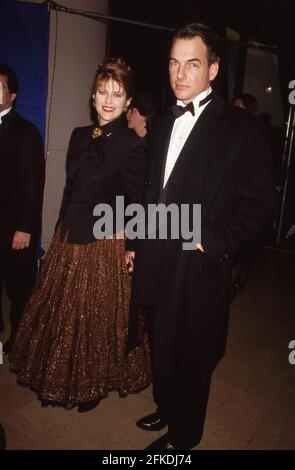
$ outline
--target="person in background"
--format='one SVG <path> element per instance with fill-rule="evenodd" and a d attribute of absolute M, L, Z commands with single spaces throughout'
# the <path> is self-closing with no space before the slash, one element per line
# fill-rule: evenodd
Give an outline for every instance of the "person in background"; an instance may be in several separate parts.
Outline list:
<path fill-rule="evenodd" d="M 41 229 L 41 222 L 45 169 L 44 151 L 40 132 L 34 125 L 19 115 L 14 108 L 19 89 L 18 81 L 15 71 L 5 63 L 0 63 L 0 70 L 0 287 L 4 287 L 11 303 L 10 310 L 10 336 L 3 347 L 3 354 L 9 354 L 24 308 L 34 286 L 37 269 L 37 247 Z M 3 318 L 0 327 L 4 328 Z"/>
<path fill-rule="evenodd" d="M 241 108 L 247 110 L 253 114 L 257 116 L 259 116 L 259 105 L 257 100 L 253 95 L 246 93 L 241 93 L 232 100 L 233 105 Z"/>
<path fill-rule="evenodd" d="M 157 113 L 157 108 L 151 95 L 147 93 L 137 93 L 132 99 L 127 115 L 128 127 L 133 130 L 141 137 L 148 137 L 149 132 L 151 131 L 153 119 Z"/>
<path fill-rule="evenodd" d="M 231 287 L 231 298 L 232 300 L 237 296 L 237 291 L 241 289 L 245 286 L 249 276 L 253 259 L 263 244 L 261 239 L 262 235 L 254 240 L 243 245 L 240 251 L 233 257 L 233 265 Z M 255 116 L 265 124 L 261 117 L 259 110 L 259 105 L 257 100 L 253 95 L 246 93 L 241 93 L 232 100 L 233 105 L 247 111 Z M 270 129 L 265 125 L 266 134 L 269 138 L 269 145 L 271 136 Z"/>
<path fill-rule="evenodd" d="M 44 403 L 60 404 L 70 409 L 77 405 L 79 413 L 89 411 L 97 406 L 101 398 L 106 396 L 110 390 L 116 390 L 122 395 L 142 389 L 150 383 L 150 362 L 148 344 L 144 343 L 125 357 L 131 284 L 126 264 L 134 256 L 131 239 L 129 249 L 125 254 L 125 241 L 122 233 L 116 234 L 115 230 L 98 239 L 94 235 L 95 218 L 93 212 L 95 205 L 105 203 L 115 210 L 116 196 L 123 196 L 128 203 L 141 203 L 145 177 L 146 159 L 146 142 L 127 127 L 125 114 L 132 96 L 133 82 L 131 69 L 122 58 L 107 60 L 99 66 L 95 76 L 92 91 L 93 105 L 97 114 L 97 120 L 94 125 L 74 129 L 69 144 L 67 163 L 67 178 L 55 235 L 44 261 L 36 287 L 27 305 L 11 355 L 11 369 L 17 373 L 19 383 L 32 386 Z"/>

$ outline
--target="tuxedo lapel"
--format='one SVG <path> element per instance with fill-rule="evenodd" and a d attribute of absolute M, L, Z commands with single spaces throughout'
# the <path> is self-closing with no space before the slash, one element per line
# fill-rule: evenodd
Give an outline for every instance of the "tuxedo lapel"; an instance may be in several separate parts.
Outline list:
<path fill-rule="evenodd" d="M 160 131 L 154 138 L 151 148 L 151 152 L 149 164 L 152 164 L 148 173 L 148 180 L 152 181 L 153 185 L 157 192 L 161 191 L 163 184 L 166 161 L 170 140 L 174 122 L 175 119 L 171 111 L 167 111 L 167 115 L 161 126 Z"/>
<path fill-rule="evenodd" d="M 204 162 L 204 154 L 202 153 L 198 154 L 198 150 L 201 145 L 217 123 L 218 119 L 222 112 L 223 106 L 223 101 L 219 96 L 214 93 L 214 95 L 211 101 L 204 110 L 195 124 L 181 151 L 168 180 L 166 185 L 167 191 L 172 184 L 182 173 L 182 171 L 186 165 L 192 159 L 198 159 L 198 166 L 201 168 Z"/>
<path fill-rule="evenodd" d="M 16 114 L 14 110 L 12 109 L 9 113 L 2 117 L 2 122 L 0 126 L 0 139 L 2 139 L 6 138 L 13 129 L 14 124 L 15 120 L 15 116 Z"/>

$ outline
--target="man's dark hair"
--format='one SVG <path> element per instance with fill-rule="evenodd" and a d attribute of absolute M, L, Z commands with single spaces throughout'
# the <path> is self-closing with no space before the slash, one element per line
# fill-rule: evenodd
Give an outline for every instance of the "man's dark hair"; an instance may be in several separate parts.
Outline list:
<path fill-rule="evenodd" d="M 0 75 L 6 76 L 7 78 L 7 85 L 10 93 L 18 93 L 19 88 L 17 76 L 14 70 L 6 64 L 4 63 L 0 63 Z"/>
<path fill-rule="evenodd" d="M 241 100 L 247 110 L 254 114 L 258 115 L 259 113 L 259 105 L 257 100 L 253 95 L 246 93 L 242 93 L 238 95 L 233 99 L 233 103 L 234 105 L 236 100 Z"/>
<path fill-rule="evenodd" d="M 146 118 L 147 130 L 149 131 L 151 128 L 153 119 L 158 112 L 158 107 L 152 95 L 148 93 L 144 92 L 137 92 L 133 97 L 130 105 L 130 109 L 135 108 L 139 111 L 140 114 Z"/>
<path fill-rule="evenodd" d="M 173 37 L 172 44 L 174 43 L 176 39 L 192 39 L 197 36 L 199 36 L 207 47 L 208 62 L 209 66 L 215 62 L 219 62 L 220 58 L 219 45 L 218 36 L 209 26 L 199 23 L 191 23 L 186 26 L 178 31 Z"/>

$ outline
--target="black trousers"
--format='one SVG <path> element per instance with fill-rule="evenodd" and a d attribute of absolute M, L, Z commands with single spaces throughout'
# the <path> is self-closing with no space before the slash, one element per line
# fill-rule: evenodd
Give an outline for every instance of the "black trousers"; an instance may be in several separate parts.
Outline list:
<path fill-rule="evenodd" d="M 153 397 L 156 404 L 158 413 L 168 424 L 169 440 L 178 448 L 189 449 L 195 447 L 201 440 L 203 433 L 212 374 L 214 369 L 214 364 L 204 360 L 198 359 L 194 359 L 188 363 L 182 364 L 181 367 L 177 367 L 173 375 L 165 377 L 153 376 Z M 153 344 L 154 309 L 147 309 L 146 313 L 151 354 L 152 364 L 154 363 Z"/>
<path fill-rule="evenodd" d="M 12 337 L 17 329 L 24 309 L 35 283 L 37 268 L 36 242 L 33 238 L 29 247 L 21 250 L 12 250 L 11 246 L 12 240 L 12 236 L 3 237 L 3 235 L 0 240 L 0 286 L 5 288 L 8 297 L 11 303 L 10 313 L 11 335 Z"/>

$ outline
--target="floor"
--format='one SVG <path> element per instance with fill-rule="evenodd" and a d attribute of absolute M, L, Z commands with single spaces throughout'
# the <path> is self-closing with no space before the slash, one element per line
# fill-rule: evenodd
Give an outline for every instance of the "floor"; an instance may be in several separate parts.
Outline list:
<path fill-rule="evenodd" d="M 230 328 L 227 353 L 214 372 L 204 436 L 198 449 L 227 449 L 295 449 L 295 365 L 289 363 L 288 358 L 291 351 L 289 344 L 295 337 L 295 255 L 266 249 L 255 259 L 255 268 L 246 286 L 239 293 L 232 303 Z M 0 420 L 6 429 L 8 449 L 88 449 L 121 450 L 142 449 L 162 433 L 142 431 L 135 426 L 136 420 L 153 411 L 153 406 L 150 387 L 139 394 L 121 398 L 113 391 L 95 410 L 79 415 L 76 410 L 69 411 L 55 407 L 42 408 L 39 402 L 31 391 L 16 384 L 14 375 L 10 372 L 6 355 L 0 368 Z M 8 328 L 0 337 L 3 343 L 7 337 Z M 8 301 L 3 298 L 4 308 L 7 313 Z"/>

